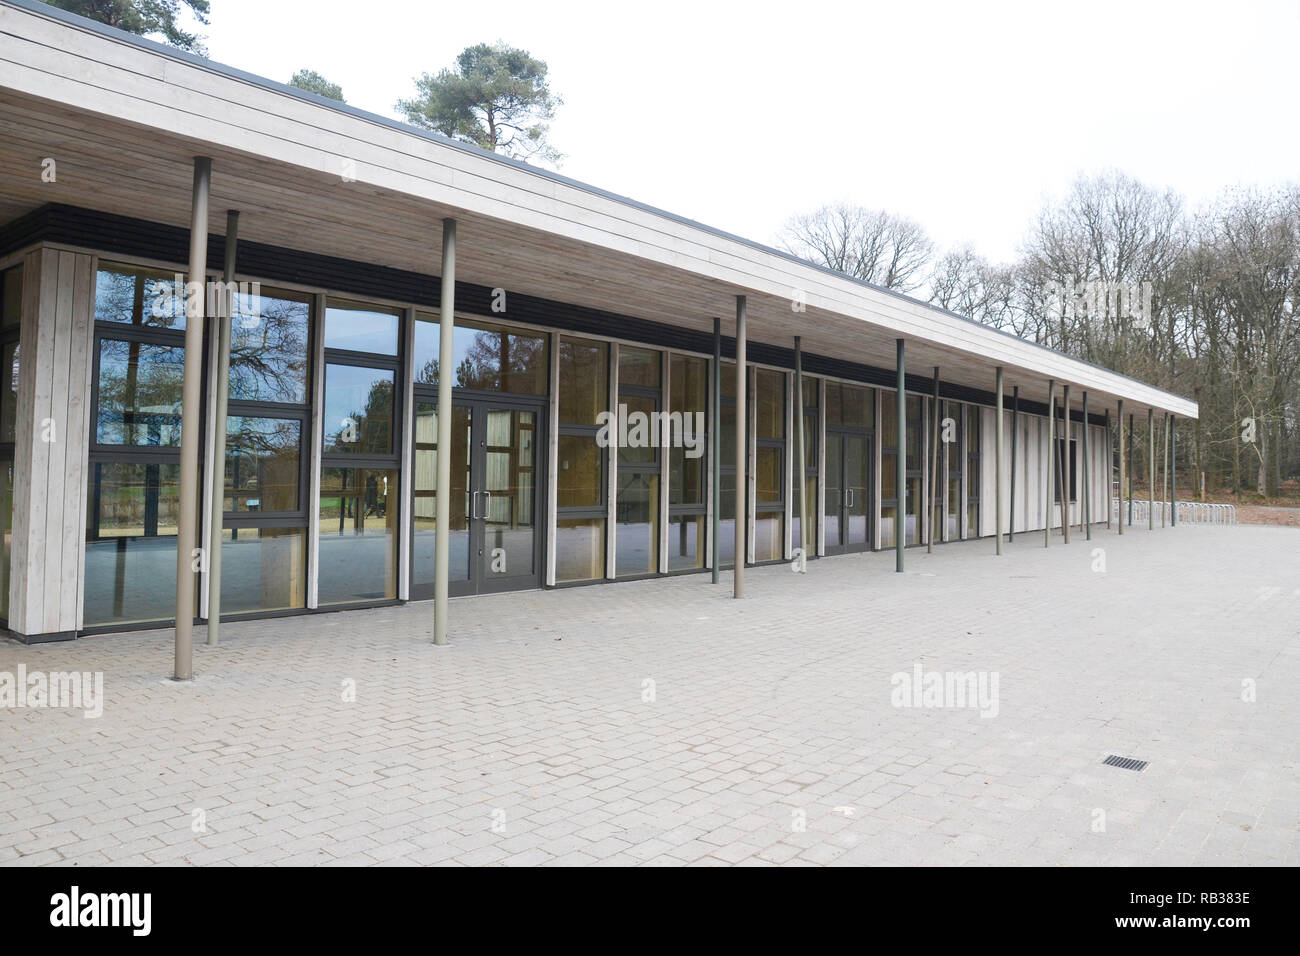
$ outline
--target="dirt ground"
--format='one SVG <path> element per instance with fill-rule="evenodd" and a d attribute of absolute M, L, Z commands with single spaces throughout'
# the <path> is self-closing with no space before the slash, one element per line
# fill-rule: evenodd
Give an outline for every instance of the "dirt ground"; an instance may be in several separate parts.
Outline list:
<path fill-rule="evenodd" d="M 1300 528 L 1300 508 L 1291 508 L 1255 505 L 1237 505 L 1237 512 L 1238 522 L 1242 524 L 1265 525 L 1280 525 Z"/>

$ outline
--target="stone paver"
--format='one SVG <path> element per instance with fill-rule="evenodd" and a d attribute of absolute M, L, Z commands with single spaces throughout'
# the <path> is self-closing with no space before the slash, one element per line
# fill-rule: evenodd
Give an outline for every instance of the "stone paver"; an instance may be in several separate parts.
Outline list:
<path fill-rule="evenodd" d="M 1280 527 L 1178 528 L 1042 545 L 1042 535 L 1023 535 L 997 560 L 990 540 L 909 551 L 907 574 L 893 574 L 893 553 L 818 560 L 803 577 L 782 566 L 748 570 L 745 602 L 700 576 L 454 600 L 451 646 L 432 647 L 430 604 L 225 625 L 220 649 L 196 644 L 194 683 L 171 683 L 171 631 L 138 632 L 35 647 L 0 640 L 0 671 L 104 671 L 106 704 L 98 720 L 74 710 L 22 709 L 0 712 L 0 864 L 427 864 L 450 865 L 1294 864 L 1299 860 L 1300 534 Z M 891 676 L 923 670 L 997 674 L 997 716 L 969 707 L 894 707 Z M 1108 752 L 1151 761 L 1141 774 L 1101 765 Z M 1101 547 L 1108 570 L 1093 571 Z"/>

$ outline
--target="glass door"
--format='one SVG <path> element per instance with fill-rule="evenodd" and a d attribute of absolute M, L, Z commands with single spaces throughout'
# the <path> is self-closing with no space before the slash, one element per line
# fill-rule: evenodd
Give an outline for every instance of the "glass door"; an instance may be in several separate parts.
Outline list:
<path fill-rule="evenodd" d="M 542 409 L 491 401 L 459 400 L 453 401 L 449 565 L 449 593 L 453 596 L 539 586 L 539 537 L 536 526 L 538 425 Z M 415 404 L 415 439 L 413 477 L 413 515 L 411 599 L 432 599 L 434 592 L 437 474 L 437 407 L 433 397 L 416 393 Z"/>
<path fill-rule="evenodd" d="M 872 470 L 871 465 L 871 439 L 868 434 L 828 432 L 826 438 L 825 540 L 827 554 L 833 554 L 869 550 L 871 542 L 870 511 Z"/>

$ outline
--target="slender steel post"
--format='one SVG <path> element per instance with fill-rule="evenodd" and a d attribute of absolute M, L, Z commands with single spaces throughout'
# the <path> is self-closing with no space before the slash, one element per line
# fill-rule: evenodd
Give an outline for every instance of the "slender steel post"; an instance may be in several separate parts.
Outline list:
<path fill-rule="evenodd" d="M 1068 545 L 1070 538 L 1070 523 L 1071 519 L 1070 500 L 1070 492 L 1073 476 L 1069 468 L 1070 457 L 1069 453 L 1072 430 L 1070 418 L 1070 387 L 1067 383 L 1063 387 L 1062 412 L 1062 437 L 1060 457 L 1060 477 L 1061 485 L 1063 542 Z"/>
<path fill-rule="evenodd" d="M 457 220 L 448 218 L 443 220 L 440 307 L 438 386 L 437 399 L 437 436 L 435 518 L 434 645 L 444 645 L 448 643 L 447 633 L 449 582 L 449 551 L 452 430 L 453 413 L 452 394 L 454 354 L 455 278 L 457 229 Z"/>
<path fill-rule="evenodd" d="M 1107 464 L 1105 489 L 1106 493 L 1106 526 L 1109 531 L 1112 525 L 1112 497 L 1114 469 L 1114 437 L 1112 431 L 1109 409 L 1104 410 L 1105 421 L 1104 425 L 1106 434 L 1106 460 Z"/>
<path fill-rule="evenodd" d="M 1081 511 L 1085 532 L 1085 540 L 1091 540 L 1091 531 L 1092 519 L 1091 510 L 1090 477 L 1091 469 L 1090 446 L 1090 425 L 1088 411 L 1088 394 L 1085 390 L 1082 394 L 1083 435 L 1083 492 L 1084 498 Z"/>
<path fill-rule="evenodd" d="M 1169 420 L 1170 452 L 1170 465 L 1169 469 L 1170 483 L 1170 515 L 1171 527 L 1176 526 L 1176 439 L 1175 416 L 1170 413 Z"/>
<path fill-rule="evenodd" d="M 1161 528 L 1166 527 L 1167 519 L 1165 512 L 1165 504 L 1168 500 L 1169 449 L 1168 433 L 1169 434 L 1168 424 L 1169 414 L 1164 412 L 1162 423 L 1162 437 L 1161 460 L 1162 477 L 1161 512 Z"/>
<path fill-rule="evenodd" d="M 239 211 L 228 209 L 224 255 L 223 281 L 225 288 L 224 308 L 218 317 L 217 371 L 214 425 L 214 444 L 212 460 L 210 464 L 212 495 L 210 514 L 210 539 L 208 549 L 209 591 L 209 607 L 207 633 L 207 645 L 216 647 L 219 643 L 221 600 L 225 457 L 232 319 L 236 298 L 232 291 L 236 269 Z"/>
<path fill-rule="evenodd" d="M 1148 530 L 1154 530 L 1154 511 L 1155 497 L 1154 492 L 1156 476 L 1155 457 L 1154 410 L 1149 407 L 1148 412 L 1149 438 L 1149 455 L 1148 474 L 1149 496 L 1149 511 Z"/>
<path fill-rule="evenodd" d="M 905 385 L 905 340 L 899 337 L 896 341 L 896 366 L 898 445 L 896 468 L 897 489 L 896 522 L 896 572 L 901 574 L 904 570 L 905 526 L 906 453 L 907 449 Z"/>
<path fill-rule="evenodd" d="M 996 541 L 995 554 L 1001 556 L 1003 549 L 1003 531 L 1004 509 L 1002 496 L 1004 463 L 1003 458 L 1004 436 L 1003 407 L 1004 370 L 1002 366 L 997 366 L 995 375 L 996 403 L 995 444 L 995 535 Z"/>
<path fill-rule="evenodd" d="M 933 374 L 932 421 L 933 425 L 931 446 L 932 452 L 930 474 L 931 475 L 929 500 L 930 504 L 929 525 L 927 540 L 927 551 L 932 554 L 936 535 L 935 518 L 942 526 L 942 510 L 939 504 L 938 478 L 939 472 L 940 436 L 940 403 L 939 398 L 940 368 L 935 365 Z"/>
<path fill-rule="evenodd" d="M 746 401 L 747 323 L 747 296 L 736 296 L 736 489 L 735 552 L 733 582 L 733 597 L 740 600 L 744 595 L 743 571 L 747 555 L 747 519 L 748 489 L 746 471 L 748 446 Z"/>
<path fill-rule="evenodd" d="M 1044 547 L 1050 547 L 1050 534 L 1054 503 L 1053 482 L 1056 455 L 1054 430 L 1055 418 L 1055 385 L 1054 380 L 1049 380 L 1047 421 L 1048 427 L 1046 453 L 1043 457 L 1045 468 L 1045 528 Z"/>
<path fill-rule="evenodd" d="M 1123 399 L 1118 401 L 1117 412 L 1117 428 L 1119 440 L 1119 506 L 1123 509 L 1125 482 L 1125 428 L 1123 406 Z M 1123 535 L 1125 523 L 1122 512 L 1118 521 L 1118 534 Z M 1131 520 L 1131 507 L 1130 509 L 1130 522 Z"/>
<path fill-rule="evenodd" d="M 720 457 L 721 445 L 721 373 L 722 369 L 721 356 L 721 317 L 714 317 L 714 350 L 712 404 L 713 413 L 712 442 L 712 486 L 713 490 L 712 527 L 712 568 L 711 579 L 713 584 L 718 584 L 720 576 L 719 558 L 720 552 L 721 465 Z"/>
<path fill-rule="evenodd" d="M 1013 385 L 1010 474 L 1008 542 L 1014 542 L 1015 501 L 1016 481 L 1016 466 L 1018 439 L 1018 397 L 1019 387 Z"/>
<path fill-rule="evenodd" d="M 185 298 L 186 322 L 182 401 L 180 480 L 178 494 L 174 680 L 192 680 L 192 634 L 195 611 L 195 573 L 201 565 L 195 545 L 199 495 L 199 453 L 202 428 L 200 414 L 204 321 L 206 309 L 206 264 L 211 168 L 210 157 L 194 157 L 188 284 Z"/>
<path fill-rule="evenodd" d="M 1128 426 L 1128 510 L 1128 525 L 1132 527 L 1133 517 L 1134 468 L 1135 422 L 1135 415 L 1130 412 Z"/>
<path fill-rule="evenodd" d="M 795 335 L 795 410 L 797 417 L 798 493 L 800 520 L 800 529 L 799 546 L 802 556 L 801 561 L 807 563 L 807 548 L 806 544 L 808 523 L 809 519 L 806 498 L 806 461 L 801 349 L 801 338 Z"/>

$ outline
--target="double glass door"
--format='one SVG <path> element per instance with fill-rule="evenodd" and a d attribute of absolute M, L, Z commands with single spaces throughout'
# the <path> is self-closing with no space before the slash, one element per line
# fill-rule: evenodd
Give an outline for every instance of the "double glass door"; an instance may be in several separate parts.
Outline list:
<path fill-rule="evenodd" d="M 457 399 L 453 401 L 451 426 L 449 588 L 450 595 L 483 593 L 540 586 L 540 538 L 537 525 L 537 484 L 542 404 L 494 399 Z M 416 600 L 434 597 L 437 472 L 438 409 L 434 396 L 415 393 L 412 564 L 411 597 Z"/>
<path fill-rule="evenodd" d="M 873 440 L 870 432 L 841 432 L 828 430 L 826 436 L 825 514 L 824 519 L 825 546 L 827 554 L 839 554 L 870 549 L 872 540 L 870 514 L 871 501 Z"/>

